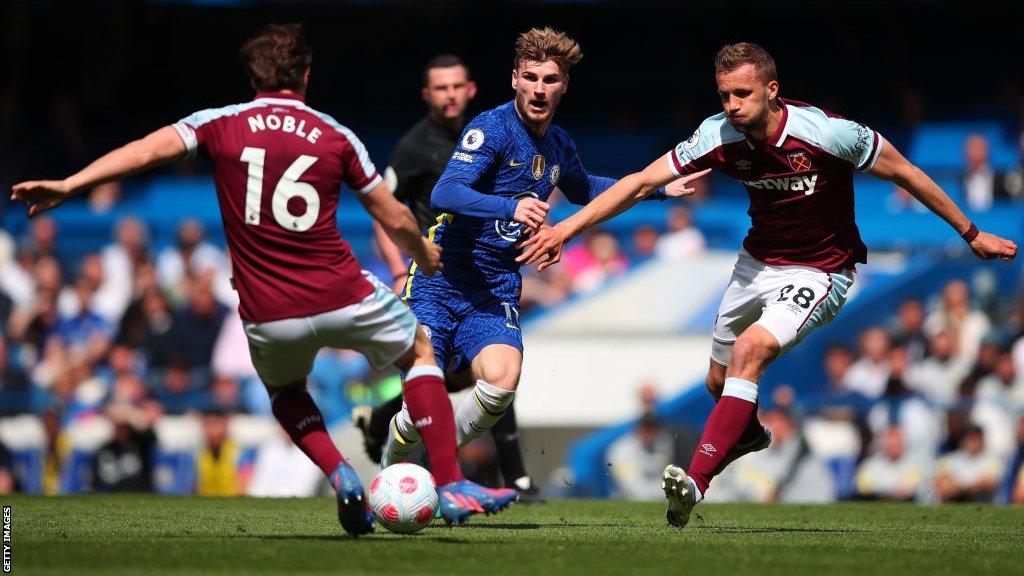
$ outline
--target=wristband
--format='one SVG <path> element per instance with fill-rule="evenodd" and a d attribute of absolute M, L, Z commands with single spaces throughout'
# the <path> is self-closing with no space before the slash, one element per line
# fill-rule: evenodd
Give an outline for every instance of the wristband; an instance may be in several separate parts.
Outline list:
<path fill-rule="evenodd" d="M 975 240 L 979 236 L 980 232 L 976 225 L 972 222 L 967 230 L 961 234 L 961 237 L 969 244 Z"/>

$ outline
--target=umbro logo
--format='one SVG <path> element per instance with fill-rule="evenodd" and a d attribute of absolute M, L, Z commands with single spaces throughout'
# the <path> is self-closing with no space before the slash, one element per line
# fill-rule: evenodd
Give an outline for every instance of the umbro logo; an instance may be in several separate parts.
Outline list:
<path fill-rule="evenodd" d="M 700 446 L 700 452 L 710 457 L 714 455 L 717 451 L 713 445 L 709 443 L 705 443 Z"/>
<path fill-rule="evenodd" d="M 414 422 L 414 426 L 418 429 L 423 428 L 432 424 L 432 416 L 428 416 L 417 420 Z"/>
<path fill-rule="evenodd" d="M 748 159 L 742 159 L 735 162 L 734 164 L 738 169 L 743 170 L 749 170 L 752 164 L 752 161 Z"/>

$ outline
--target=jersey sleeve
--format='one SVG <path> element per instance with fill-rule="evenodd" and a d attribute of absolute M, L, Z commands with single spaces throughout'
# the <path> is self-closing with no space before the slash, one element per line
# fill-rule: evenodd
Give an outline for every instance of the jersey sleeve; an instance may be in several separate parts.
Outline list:
<path fill-rule="evenodd" d="M 712 166 L 716 150 L 722 145 L 722 138 L 719 130 L 711 118 L 703 122 L 688 139 L 677 144 L 674 149 L 666 155 L 666 160 L 670 169 L 675 176 L 679 177 L 706 169 Z"/>
<path fill-rule="evenodd" d="M 503 157 L 507 140 L 499 119 L 490 113 L 483 113 L 467 125 L 445 170 L 433 189 L 430 202 L 435 210 L 474 217 L 512 220 L 517 202 L 511 199 L 484 193 L 479 190 L 479 185 L 484 176 L 494 170 Z"/>
<path fill-rule="evenodd" d="M 882 149 L 882 138 L 878 133 L 866 126 L 844 118 L 830 117 L 828 121 L 828 132 L 824 140 L 829 149 L 828 151 L 852 164 L 857 170 L 866 171 L 871 169 L 877 161 Z"/>
<path fill-rule="evenodd" d="M 342 150 L 341 163 L 343 171 L 343 180 L 349 187 L 361 194 L 366 194 L 379 185 L 383 180 L 382 176 L 378 173 L 370 158 L 366 148 L 358 137 L 349 130 L 342 133 L 346 144 Z"/>
<path fill-rule="evenodd" d="M 172 128 L 176 131 L 186 148 L 186 157 L 194 157 L 199 149 L 207 143 L 213 120 L 221 115 L 221 109 L 206 109 L 194 113 L 172 124 Z"/>

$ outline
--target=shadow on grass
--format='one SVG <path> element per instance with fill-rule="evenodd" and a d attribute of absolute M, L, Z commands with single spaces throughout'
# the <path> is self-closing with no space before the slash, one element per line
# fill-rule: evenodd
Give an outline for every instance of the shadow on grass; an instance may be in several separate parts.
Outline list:
<path fill-rule="evenodd" d="M 760 527 L 738 526 L 719 526 L 705 525 L 698 527 L 702 530 L 715 533 L 736 534 L 777 533 L 800 533 L 841 534 L 849 534 L 868 533 L 871 531 L 866 530 L 850 529 L 806 528 L 794 527 L 790 528 L 784 527 Z"/>
<path fill-rule="evenodd" d="M 382 538 L 370 535 L 355 539 L 347 536 L 340 535 L 336 536 L 320 535 L 296 535 L 237 535 L 232 538 L 267 540 L 298 541 L 311 541 L 363 544 L 393 544 L 398 540 L 407 538 L 416 541 L 431 541 L 446 544 L 468 544 L 468 540 L 447 536 L 437 536 L 422 534 L 405 535 L 400 538 Z M 390 535 L 386 531 L 379 534 Z"/>

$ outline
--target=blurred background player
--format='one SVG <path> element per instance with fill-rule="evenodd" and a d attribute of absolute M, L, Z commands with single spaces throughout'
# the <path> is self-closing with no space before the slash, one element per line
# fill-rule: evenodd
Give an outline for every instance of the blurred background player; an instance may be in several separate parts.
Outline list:
<path fill-rule="evenodd" d="M 664 491 L 669 501 L 668 522 L 680 528 L 686 525 L 694 505 L 702 500 L 712 478 L 737 457 L 768 447 L 772 434 L 757 419 L 757 383 L 770 363 L 816 329 L 832 320 L 844 305 L 856 264 L 866 262 L 866 250 L 853 219 L 853 173 L 855 169 L 899 185 L 953 227 L 981 259 L 1014 258 L 1017 248 L 1013 242 L 979 231 L 939 186 L 869 127 L 832 115 L 807 104 L 780 98 L 775 62 L 763 48 L 747 42 L 724 46 L 714 58 L 717 88 L 724 112 L 706 119 L 691 137 L 641 172 L 627 177 L 571 217 L 523 242 L 528 248 L 518 260 L 527 264 L 548 257 L 538 265 L 539 270 L 559 261 L 564 243 L 584 230 L 631 207 L 659 187 L 690 174 L 713 167 L 744 184 L 750 197 L 752 225 L 723 298 L 714 329 L 707 388 L 716 401 L 687 473 L 675 465 L 665 468 Z"/>
<path fill-rule="evenodd" d="M 414 263 L 404 297 L 430 332 L 439 364 L 458 373 L 468 370 L 476 385 L 455 411 L 459 446 L 482 436 L 502 417 L 512 402 L 521 372 L 523 347 L 518 308 L 522 281 L 515 258 L 520 237 L 541 227 L 550 208 L 546 201 L 556 185 L 572 203 L 585 204 L 609 187 L 615 180 L 588 175 L 567 132 L 552 123 L 554 113 L 569 84 L 568 70 L 583 57 L 578 43 L 563 33 L 549 28 L 535 28 L 521 34 L 517 39 L 512 80 L 514 100 L 477 116 L 470 122 L 431 197 L 433 207 L 442 212 L 429 237 L 443 248 L 444 272 L 429 278 L 418 274 Z M 404 408 L 392 421 L 384 457 L 387 464 L 407 459 L 419 440 L 413 418 Z"/>
<path fill-rule="evenodd" d="M 421 96 L 427 107 L 427 114 L 399 140 L 384 175 L 385 182 L 396 198 L 410 208 L 424 234 L 437 222 L 430 198 L 432 190 L 447 166 L 466 122 L 466 109 L 478 90 L 468 67 L 458 55 L 442 54 L 431 59 L 424 68 Z M 521 452 L 514 405 L 510 405 L 505 414 L 491 429 L 505 487 L 515 487 L 520 494 L 520 503 L 541 501 L 539 489 L 531 480 L 526 471 Z M 371 459 L 379 463 L 390 420 L 401 408 L 401 395 L 375 408 L 360 406 L 353 411 L 353 419 L 364 435 L 364 443 Z M 409 274 L 409 263 L 396 244 L 392 242 L 379 224 L 375 224 L 374 229 L 380 251 L 392 275 L 396 293 L 403 294 Z M 474 385 L 466 370 L 457 375 L 448 374 L 447 384 L 451 390 L 464 388 Z"/>
<path fill-rule="evenodd" d="M 438 247 L 423 238 L 411 212 L 395 200 L 370 160 L 363 144 L 349 129 L 303 103 L 313 57 L 300 25 L 269 25 L 242 45 L 240 56 L 257 96 L 252 102 L 200 111 L 113 151 L 65 180 L 24 182 L 13 186 L 12 199 L 28 203 L 30 217 L 55 207 L 79 191 L 202 152 L 211 162 L 233 267 L 233 280 L 254 366 L 270 394 L 274 416 L 304 453 L 320 467 L 337 493 L 339 521 L 354 537 L 374 530 L 374 519 L 364 504 L 364 493 L 358 477 L 330 439 L 321 413 L 306 390 L 306 378 L 321 347 L 350 348 L 362 352 L 377 370 L 392 365 L 406 372 L 403 392 L 427 449 L 440 490 L 442 514 L 448 522 L 463 522 L 471 513 L 499 511 L 517 498 L 513 490 L 489 490 L 465 480 L 458 468 L 452 410 L 428 339 L 407 307 L 379 280 L 363 271 L 338 231 L 335 214 L 342 181 L 354 190 L 365 208 L 429 276 L 440 267 Z"/>

